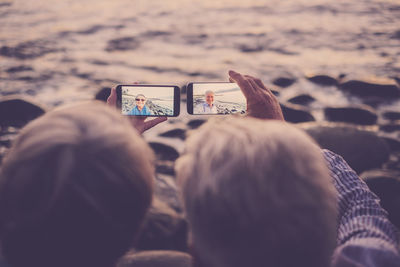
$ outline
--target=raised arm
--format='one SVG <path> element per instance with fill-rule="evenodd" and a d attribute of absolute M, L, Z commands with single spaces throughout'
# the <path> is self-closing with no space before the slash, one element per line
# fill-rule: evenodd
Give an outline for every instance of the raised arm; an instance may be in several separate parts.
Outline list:
<path fill-rule="evenodd" d="M 379 205 L 379 199 L 357 175 L 345 161 L 343 158 L 327 150 L 323 150 L 326 161 L 331 172 L 331 176 L 334 184 L 338 192 L 338 206 L 339 210 L 338 221 L 338 226 L 337 247 L 333 256 L 333 266 L 400 266 L 399 245 L 399 233 L 395 226 L 387 219 L 387 212 Z"/>

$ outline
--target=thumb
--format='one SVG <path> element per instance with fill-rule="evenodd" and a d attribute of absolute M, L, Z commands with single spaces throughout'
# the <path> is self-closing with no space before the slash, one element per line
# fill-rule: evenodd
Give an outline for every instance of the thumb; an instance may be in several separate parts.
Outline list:
<path fill-rule="evenodd" d="M 110 93 L 109 97 L 107 99 L 107 103 L 109 106 L 116 107 L 117 101 L 117 97 L 116 88 L 114 87 L 112 87 Z"/>

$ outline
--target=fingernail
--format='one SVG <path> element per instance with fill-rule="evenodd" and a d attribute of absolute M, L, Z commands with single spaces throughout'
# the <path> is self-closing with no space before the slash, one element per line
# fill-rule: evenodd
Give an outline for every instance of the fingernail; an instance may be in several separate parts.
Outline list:
<path fill-rule="evenodd" d="M 231 76 L 237 74 L 238 74 L 238 73 L 232 70 L 229 70 L 229 76 Z"/>

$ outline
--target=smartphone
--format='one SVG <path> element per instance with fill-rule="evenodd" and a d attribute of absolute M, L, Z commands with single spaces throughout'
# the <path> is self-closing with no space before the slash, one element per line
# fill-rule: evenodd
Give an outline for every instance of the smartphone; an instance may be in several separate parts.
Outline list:
<path fill-rule="evenodd" d="M 175 117 L 179 115 L 180 109 L 180 87 L 173 85 L 119 85 L 116 87 L 117 97 L 117 105 L 123 115 L 143 116 L 161 117 L 159 116 Z"/>
<path fill-rule="evenodd" d="M 246 100 L 238 85 L 236 83 L 224 82 L 201 82 L 197 83 L 189 83 L 187 86 L 187 110 L 189 114 L 196 115 L 200 115 L 204 114 L 208 115 L 217 114 L 245 114 L 246 110 Z"/>

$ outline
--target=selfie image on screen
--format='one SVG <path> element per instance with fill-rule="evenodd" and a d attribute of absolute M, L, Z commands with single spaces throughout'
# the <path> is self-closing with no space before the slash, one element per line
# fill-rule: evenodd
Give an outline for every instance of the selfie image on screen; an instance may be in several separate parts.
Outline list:
<path fill-rule="evenodd" d="M 173 116 L 174 98 L 174 87 L 158 87 L 122 86 L 121 90 L 122 94 L 122 114 L 127 115 L 157 116 Z"/>
<path fill-rule="evenodd" d="M 193 114 L 228 114 L 239 113 L 244 114 L 246 110 L 246 101 L 244 96 L 240 89 L 236 83 L 199 83 L 197 84 L 193 84 Z"/>

